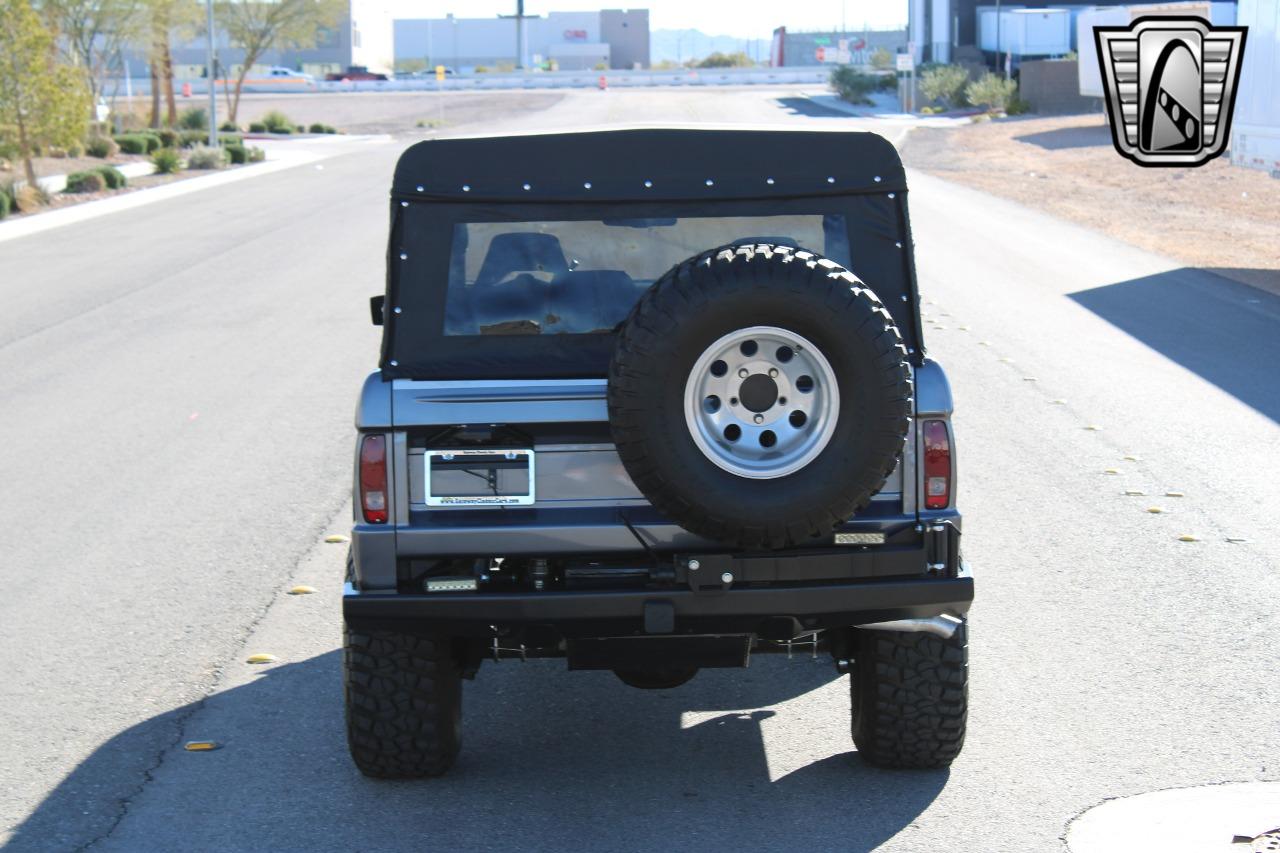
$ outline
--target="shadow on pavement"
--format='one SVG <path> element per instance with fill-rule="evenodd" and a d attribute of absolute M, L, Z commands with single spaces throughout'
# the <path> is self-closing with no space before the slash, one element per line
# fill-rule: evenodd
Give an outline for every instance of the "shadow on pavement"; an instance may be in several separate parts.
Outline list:
<path fill-rule="evenodd" d="M 1273 420 L 1280 422 L 1280 396 L 1275 393 L 1275 365 L 1280 363 L 1280 297 L 1228 279 L 1204 269 L 1184 268 L 1069 294 L 1072 299 L 1130 335 L 1192 371 Z M 1268 271 L 1256 269 L 1258 276 L 1265 276 Z"/>
<path fill-rule="evenodd" d="M 680 689 L 642 692 L 622 685 L 611 673 L 567 673 L 562 661 L 488 664 L 464 692 L 464 748 L 457 767 L 443 779 L 401 783 L 366 780 L 356 772 L 346 756 L 342 718 L 339 651 L 264 671 L 249 683 L 212 696 L 185 723 L 182 739 L 214 739 L 226 745 L 214 753 L 170 750 L 115 832 L 96 849 L 216 849 L 220 850 L 411 849 L 815 849 L 872 850 L 917 818 L 947 784 L 948 771 L 897 772 L 873 770 L 855 757 L 849 738 L 847 681 L 836 677 L 829 662 L 757 657 L 747 670 L 706 671 Z M 89 756 L 18 829 L 11 849 L 78 847 L 58 831 L 64 820 L 85 808 L 84 797 L 113 767 L 102 758 L 141 729 L 172 723 L 177 710 L 124 731 Z M 773 711 L 765 708 L 813 691 L 803 703 Z M 800 706 L 815 718 L 796 718 Z"/>
<path fill-rule="evenodd" d="M 806 97 L 782 97 L 776 99 L 777 103 L 784 108 L 788 115 L 794 115 L 824 118 L 850 118 L 850 112 L 824 106 Z"/>
<path fill-rule="evenodd" d="M 1074 127 L 1066 127 L 1011 137 L 1016 141 L 1034 145 L 1046 150 L 1058 150 L 1105 146 L 1112 146 L 1110 131 L 1104 120 L 1102 124 L 1096 126 Z"/>

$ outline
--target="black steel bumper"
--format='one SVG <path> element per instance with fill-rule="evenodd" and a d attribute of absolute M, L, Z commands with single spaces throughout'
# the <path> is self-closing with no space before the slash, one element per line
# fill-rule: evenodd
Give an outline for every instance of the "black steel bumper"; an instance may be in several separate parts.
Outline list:
<path fill-rule="evenodd" d="M 964 616 L 973 598 L 973 579 L 956 562 L 944 576 L 919 571 L 927 565 L 925 548 L 913 548 L 780 556 L 698 556 L 699 568 L 689 572 L 687 560 L 680 563 L 669 588 L 649 589 L 411 594 L 362 592 L 349 585 L 344 596 L 344 618 L 358 628 L 393 627 L 400 630 L 423 629 L 465 635 L 489 635 L 498 630 L 549 625 L 563 637 L 614 636 L 631 634 L 748 633 L 784 639 L 815 629 L 942 615 Z M 723 582 L 723 572 L 732 572 L 733 581 Z M 914 564 L 916 573 L 901 570 Z"/>

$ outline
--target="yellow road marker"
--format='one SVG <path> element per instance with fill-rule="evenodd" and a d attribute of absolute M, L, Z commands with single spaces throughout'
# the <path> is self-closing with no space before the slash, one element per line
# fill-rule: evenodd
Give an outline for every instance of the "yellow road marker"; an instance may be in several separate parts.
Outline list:
<path fill-rule="evenodd" d="M 184 746 L 185 751 L 197 752 L 212 751 L 221 748 L 221 744 L 213 741 L 197 741 L 188 741 Z"/>
<path fill-rule="evenodd" d="M 1185 496 L 1183 492 L 1175 491 L 1166 491 L 1165 494 L 1166 497 L 1181 498 Z"/>
<path fill-rule="evenodd" d="M 1161 514 L 1165 512 L 1163 508 L 1156 506 L 1152 506 L 1147 509 L 1147 513 L 1156 514 Z"/>
<path fill-rule="evenodd" d="M 351 540 L 348 536 L 341 534 L 333 534 L 328 536 L 324 540 L 324 542 L 330 544 L 337 544 L 349 542 Z"/>
<path fill-rule="evenodd" d="M 266 653 L 257 653 L 251 655 L 246 659 L 246 663 L 251 664 L 265 664 L 275 662 L 277 659 L 275 655 Z"/>
<path fill-rule="evenodd" d="M 1125 490 L 1123 494 L 1129 496 L 1143 496 L 1147 493 L 1141 490 L 1130 489 L 1132 490 Z"/>
<path fill-rule="evenodd" d="M 1125 455 L 1121 458 L 1125 461 L 1140 461 L 1139 457 L 1132 455 Z"/>
<path fill-rule="evenodd" d="M 298 585 L 291 588 L 288 592 L 289 595 L 304 595 L 311 594 L 316 592 L 316 588 L 306 585 Z"/>
<path fill-rule="evenodd" d="M 1088 431 L 1100 431 L 1102 428 L 1096 425 L 1088 425 L 1083 428 Z"/>
<path fill-rule="evenodd" d="M 1118 469 L 1112 468 L 1104 469 L 1104 473 L 1110 475 L 1118 475 L 1121 473 Z"/>
<path fill-rule="evenodd" d="M 1196 542 L 1200 541 L 1198 537 L 1190 534 L 1183 534 L 1178 537 L 1178 540 L 1184 542 Z"/>

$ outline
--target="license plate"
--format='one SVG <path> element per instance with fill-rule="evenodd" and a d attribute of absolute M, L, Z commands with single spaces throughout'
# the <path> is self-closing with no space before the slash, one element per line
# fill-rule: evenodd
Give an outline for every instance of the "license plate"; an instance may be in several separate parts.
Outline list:
<path fill-rule="evenodd" d="M 535 500 L 534 451 L 527 449 L 454 448 L 429 450 L 424 453 L 424 482 L 426 486 L 426 505 L 435 507 L 532 505 Z"/>

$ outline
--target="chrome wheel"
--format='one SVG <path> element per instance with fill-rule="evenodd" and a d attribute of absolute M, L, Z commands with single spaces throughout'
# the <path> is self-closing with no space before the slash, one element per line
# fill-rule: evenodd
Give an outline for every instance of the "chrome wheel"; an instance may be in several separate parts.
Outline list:
<path fill-rule="evenodd" d="M 727 334 L 708 347 L 694 365 L 685 387 L 685 414 L 688 427 L 697 446 L 717 466 L 736 475 L 756 480 L 784 477 L 805 467 L 825 448 L 835 429 L 839 407 L 839 391 L 834 372 L 825 357 L 806 339 L 792 331 L 770 326 L 754 326 Z"/>

